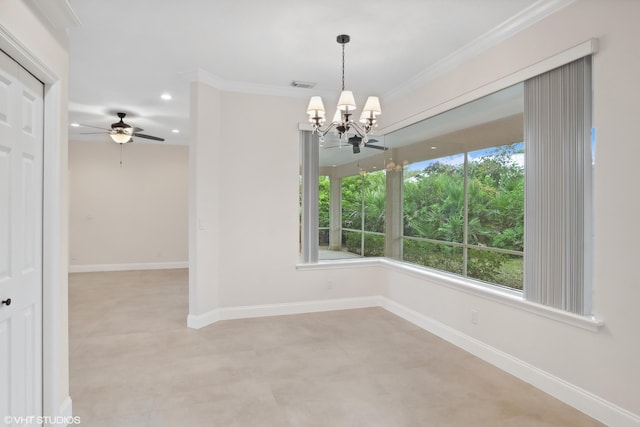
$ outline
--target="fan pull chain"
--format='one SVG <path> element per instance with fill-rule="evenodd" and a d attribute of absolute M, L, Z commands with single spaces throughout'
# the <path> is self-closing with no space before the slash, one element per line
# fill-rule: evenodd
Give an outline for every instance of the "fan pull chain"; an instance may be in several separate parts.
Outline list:
<path fill-rule="evenodd" d="M 120 167 L 122 167 L 123 163 L 122 159 L 123 155 L 123 148 L 124 144 L 120 144 Z"/>

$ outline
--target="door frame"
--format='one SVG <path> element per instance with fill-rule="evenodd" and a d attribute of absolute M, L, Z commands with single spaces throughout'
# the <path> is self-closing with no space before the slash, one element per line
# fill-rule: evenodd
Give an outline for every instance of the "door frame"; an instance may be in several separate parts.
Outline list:
<path fill-rule="evenodd" d="M 68 353 L 68 281 L 67 219 L 68 215 L 67 160 L 68 134 L 66 109 L 67 97 L 63 89 L 64 80 L 36 53 L 12 35 L 11 31 L 0 24 L 0 48 L 33 75 L 44 83 L 44 135 L 43 168 L 42 285 L 42 361 L 42 388 L 43 416 L 71 416 L 71 400 L 69 396 Z"/>

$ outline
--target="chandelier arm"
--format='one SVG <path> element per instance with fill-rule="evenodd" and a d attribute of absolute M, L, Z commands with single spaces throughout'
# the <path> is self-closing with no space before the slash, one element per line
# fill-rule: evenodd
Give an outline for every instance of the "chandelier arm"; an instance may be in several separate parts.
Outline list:
<path fill-rule="evenodd" d="M 367 135 L 369 131 L 365 128 L 362 127 L 357 123 L 351 120 L 348 124 L 351 128 L 353 128 L 360 137 L 363 138 Z"/>
<path fill-rule="evenodd" d="M 315 130 L 319 136 L 323 137 L 330 131 L 339 123 L 336 122 L 332 122 L 325 128 L 323 128 L 319 126 L 315 127 Z"/>

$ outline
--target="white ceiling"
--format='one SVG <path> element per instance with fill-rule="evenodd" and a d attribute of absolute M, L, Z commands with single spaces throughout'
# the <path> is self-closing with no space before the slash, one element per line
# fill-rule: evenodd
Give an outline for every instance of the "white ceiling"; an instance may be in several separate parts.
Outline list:
<path fill-rule="evenodd" d="M 329 98 L 340 90 L 341 49 L 335 38 L 339 34 L 349 34 L 352 40 L 346 47 L 346 86 L 355 92 L 357 101 L 373 94 L 380 95 L 384 113 L 384 100 L 407 88 L 409 84 L 425 78 L 455 56 L 485 48 L 567 4 L 569 0 L 389 0 L 312 2 L 307 0 L 188 0 L 160 2 L 149 0 L 69 0 L 82 25 L 70 30 L 70 91 L 69 122 L 105 127 L 118 120 L 115 113 L 121 111 L 128 113 L 127 122 L 144 129 L 144 133 L 162 137 L 170 144 L 184 144 L 188 139 L 189 89 L 188 76 L 200 70 L 224 85 L 243 88 L 248 91 L 268 91 L 306 98 L 316 93 L 331 94 L 325 102 L 328 107 L 336 101 Z M 82 135 L 91 129 L 81 127 L 69 129 L 73 140 L 108 140 L 107 135 Z M 291 80 L 315 81 L 318 85 L 312 90 L 290 88 Z M 172 101 L 164 101 L 159 96 L 165 92 L 172 93 Z M 179 134 L 171 133 L 172 128 L 180 130 Z"/>

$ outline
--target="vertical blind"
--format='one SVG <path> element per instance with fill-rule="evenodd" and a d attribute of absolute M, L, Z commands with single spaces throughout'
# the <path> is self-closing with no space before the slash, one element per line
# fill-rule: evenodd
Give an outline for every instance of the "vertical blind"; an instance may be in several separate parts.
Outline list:
<path fill-rule="evenodd" d="M 590 228 L 591 154 L 591 57 L 587 56 L 561 67 L 525 81 L 524 131 L 526 156 L 525 169 L 525 230 L 524 291 L 525 299 L 582 315 L 591 313 L 590 266 Z"/>
<path fill-rule="evenodd" d="M 318 229 L 319 223 L 318 204 L 319 190 L 318 186 L 319 172 L 319 145 L 315 136 L 310 131 L 301 131 L 301 143 L 302 187 L 301 244 L 301 262 L 306 263 L 317 262 L 318 258 Z"/>

